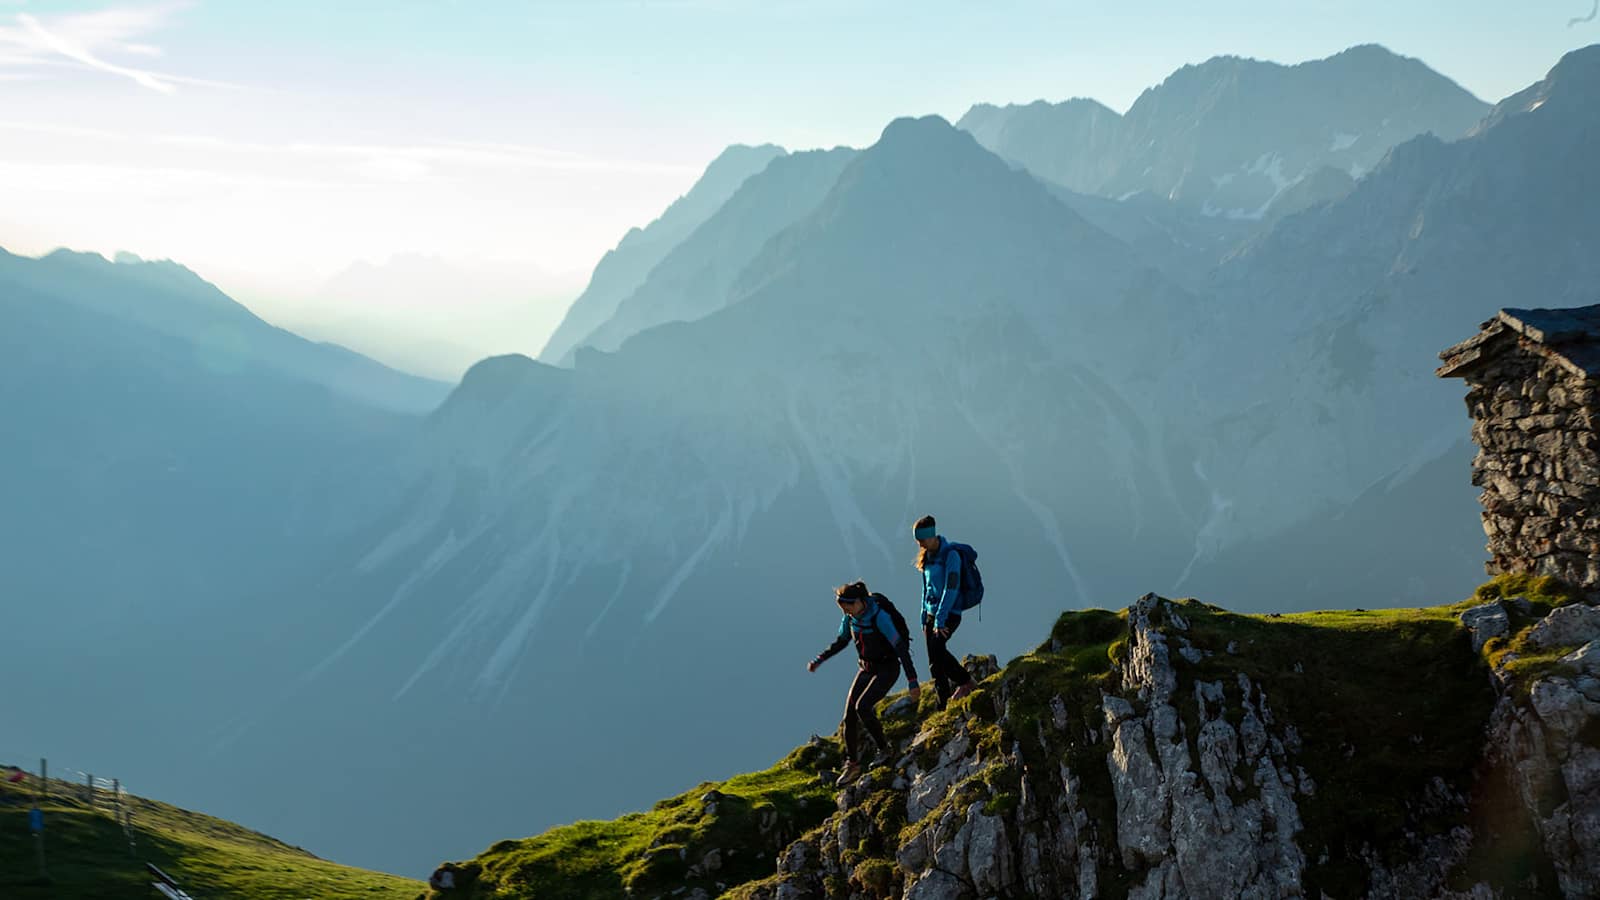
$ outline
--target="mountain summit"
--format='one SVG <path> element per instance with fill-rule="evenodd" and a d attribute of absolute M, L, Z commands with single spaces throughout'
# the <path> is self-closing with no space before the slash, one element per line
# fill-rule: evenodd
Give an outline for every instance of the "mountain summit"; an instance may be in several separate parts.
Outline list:
<path fill-rule="evenodd" d="M 1263 218 L 1284 193 L 1325 166 L 1358 177 L 1375 165 L 1389 148 L 1416 135 L 1431 132 L 1449 140 L 1463 134 L 1483 116 L 1489 106 L 1417 60 L 1399 56 L 1377 45 L 1362 45 L 1324 59 L 1289 66 L 1228 55 L 1181 68 L 1155 87 L 1145 90 L 1122 118 L 1080 100 L 1044 107 L 973 108 L 960 122 L 997 154 L 1076 191 L 1122 198 L 1144 190 L 1209 214 L 1239 218 Z"/>

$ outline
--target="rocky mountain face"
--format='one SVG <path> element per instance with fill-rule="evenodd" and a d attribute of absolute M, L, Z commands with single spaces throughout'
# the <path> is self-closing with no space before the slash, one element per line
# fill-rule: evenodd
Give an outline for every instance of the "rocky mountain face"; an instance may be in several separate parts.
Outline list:
<path fill-rule="evenodd" d="M 732 145 L 709 165 L 693 188 L 646 227 L 631 229 L 617 246 L 602 258 L 583 293 L 575 300 L 539 355 L 540 360 L 550 363 L 570 364 L 572 353 L 590 333 L 611 318 L 622 302 L 640 286 L 656 265 L 702 223 L 715 213 L 739 188 L 747 178 L 787 151 L 771 144 L 758 146 Z"/>
<path fill-rule="evenodd" d="M 1338 189 L 1342 179 L 1325 168 L 1355 179 L 1372 169 L 1392 147 L 1427 132 L 1449 141 L 1466 133 L 1488 112 L 1488 106 L 1418 61 L 1367 44 L 1324 59 L 1291 66 L 1223 56 L 1180 69 L 1158 86 L 1145 90 L 1123 117 L 1092 101 L 1076 99 L 1059 104 L 974 108 L 957 123 L 999 156 L 1076 192 L 1119 198 L 1148 192 L 1212 216 L 1254 219 L 1291 210 Z"/>
<path fill-rule="evenodd" d="M 1202 603 L 1146 596 L 1123 612 L 1064 613 L 1047 642 L 997 672 L 992 661 L 967 658 L 981 688 L 943 713 L 918 708 L 902 693 L 884 703 L 902 757 L 836 792 L 834 807 L 808 819 L 802 800 L 831 779 L 839 758 L 835 741 L 817 738 L 767 774 L 729 781 L 705 794 L 713 800 L 637 836 L 637 848 L 590 860 L 595 869 L 633 874 L 616 885 L 630 896 L 721 896 L 735 900 L 973 900 L 984 897 L 1165 898 L 1314 896 L 1440 898 L 1589 897 L 1600 884 L 1600 610 L 1526 580 L 1500 579 L 1459 605 L 1423 609 L 1246 618 Z M 539 880 L 550 862 L 517 850 L 521 844 L 549 846 L 569 837 L 560 829 L 525 842 L 504 842 L 463 866 L 472 897 Z M 719 863 L 768 845 L 762 838 L 793 822 L 816 822 L 768 858 L 773 874 L 748 880 Z M 719 833 L 717 819 L 744 814 L 740 785 L 760 785 L 773 820 L 760 829 Z M 679 864 L 676 890 L 652 891 L 652 870 Z M 782 797 L 769 793 L 779 771 L 795 779 Z"/>
<path fill-rule="evenodd" d="M 978 104 L 970 108 L 955 125 L 973 134 L 981 145 L 1045 180 L 1077 192 L 1093 194 L 1116 174 L 1120 166 L 1117 156 L 1123 145 L 1123 116 L 1092 99 L 1076 98 L 1055 105 L 1042 100 L 1023 105 Z"/>

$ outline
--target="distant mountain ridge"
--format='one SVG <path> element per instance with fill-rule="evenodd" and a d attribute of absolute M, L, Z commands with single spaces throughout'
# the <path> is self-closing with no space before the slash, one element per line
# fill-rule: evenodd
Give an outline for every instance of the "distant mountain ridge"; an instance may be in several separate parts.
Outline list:
<path fill-rule="evenodd" d="M 1075 99 L 1059 104 L 972 108 L 956 125 L 973 132 L 988 149 L 1044 178 L 1079 192 L 1121 198 L 1144 190 L 1214 216 L 1263 218 L 1285 192 L 1326 166 L 1356 177 L 1371 169 L 1390 147 L 1423 132 L 1450 139 L 1466 134 L 1488 110 L 1487 105 L 1417 60 L 1396 55 L 1377 45 L 1362 45 L 1327 58 L 1288 66 L 1227 55 L 1181 68 L 1157 86 L 1145 90 L 1123 117 L 1093 101 Z"/>
<path fill-rule="evenodd" d="M 0 289 L 26 289 L 54 302 L 67 303 L 148 328 L 214 351 L 203 356 L 206 364 L 230 370 L 249 365 L 263 365 L 289 376 L 320 384 L 354 400 L 394 411 L 420 413 L 433 408 L 450 390 L 447 384 L 396 371 L 337 345 L 313 342 L 267 323 L 190 270 L 172 261 L 149 262 L 125 255 L 116 263 L 99 255 L 59 249 L 37 260 L 0 251 Z"/>
<path fill-rule="evenodd" d="M 637 289 L 619 303 L 616 312 L 583 340 L 584 344 L 605 351 L 615 350 L 629 336 L 661 323 L 695 320 L 737 300 L 731 293 L 738 275 L 768 240 L 814 210 L 858 151 L 845 148 L 794 153 L 774 159 L 763 171 L 749 177 L 723 205 L 661 260 Z"/>
<path fill-rule="evenodd" d="M 652 269 L 692 231 L 717 211 L 748 177 L 760 171 L 774 158 L 787 154 L 783 148 L 770 144 L 756 146 L 732 145 L 710 163 L 693 188 L 670 206 L 659 218 L 645 227 L 631 229 L 597 266 L 586 290 L 575 300 L 539 355 L 540 359 L 553 364 L 570 363 L 573 350 L 592 332 L 615 313 L 619 304 L 641 285 Z"/>

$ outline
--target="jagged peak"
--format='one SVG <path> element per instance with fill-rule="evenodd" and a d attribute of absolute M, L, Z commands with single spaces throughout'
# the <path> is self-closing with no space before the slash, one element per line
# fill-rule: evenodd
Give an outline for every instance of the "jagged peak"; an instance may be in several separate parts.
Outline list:
<path fill-rule="evenodd" d="M 740 144 L 731 144 L 724 148 L 706 167 L 695 187 L 703 184 L 714 184 L 722 177 L 725 170 L 734 171 L 748 170 L 752 164 L 760 165 L 788 155 L 789 151 L 777 144 L 767 143 L 758 145 Z"/>
<path fill-rule="evenodd" d="M 1171 91 L 1181 91 L 1212 83 L 1218 79 L 1244 77 L 1279 77 L 1292 73 L 1310 73 L 1323 70 L 1348 71 L 1365 73 L 1382 72 L 1389 78 L 1396 74 L 1409 73 L 1419 77 L 1435 79 L 1471 96 L 1455 82 L 1434 70 L 1420 59 L 1399 54 L 1380 44 L 1369 43 L 1355 45 L 1327 57 L 1288 64 L 1237 55 L 1218 55 L 1196 64 L 1186 64 L 1175 71 L 1155 87 L 1147 88 L 1135 102 L 1134 107 L 1147 98 Z"/>
<path fill-rule="evenodd" d="M 1104 115 L 1120 118 L 1120 114 L 1096 99 L 1085 97 L 1072 97 L 1065 100 L 1052 102 L 1041 98 L 1027 103 L 1008 103 L 1001 105 L 984 102 L 975 104 L 970 108 L 967 115 L 986 114 L 1024 110 L 1035 112 L 1049 110 Z"/>

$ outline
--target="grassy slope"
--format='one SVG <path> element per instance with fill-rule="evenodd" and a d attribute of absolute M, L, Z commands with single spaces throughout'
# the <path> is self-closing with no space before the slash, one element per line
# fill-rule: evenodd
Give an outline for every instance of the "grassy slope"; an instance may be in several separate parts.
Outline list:
<path fill-rule="evenodd" d="M 226 821 L 136 797 L 126 798 L 133 818 L 137 856 L 131 853 L 124 832 L 108 813 L 92 810 L 82 801 L 83 786 L 51 779 L 50 797 L 44 806 L 45 846 L 50 882 L 39 882 L 35 843 L 28 826 L 28 811 L 35 802 L 37 780 L 31 777 L 21 785 L 0 783 L 0 895 L 10 900 L 148 898 L 154 896 L 143 863 L 151 861 L 168 873 L 196 900 L 235 898 L 298 900 L 305 898 L 417 898 L 426 888 L 418 881 L 338 865 Z"/>
<path fill-rule="evenodd" d="M 1192 645 L 1212 654 L 1195 665 L 1174 657 L 1183 692 L 1197 680 L 1222 681 L 1235 711 L 1239 708 L 1238 672 L 1263 688 L 1276 720 L 1295 724 L 1305 744 L 1293 757 L 1317 783 L 1316 794 L 1301 801 L 1308 892 L 1352 897 L 1363 891 L 1362 845 L 1369 844 L 1383 857 L 1407 852 L 1409 835 L 1439 833 L 1457 824 L 1458 812 L 1429 812 L 1426 787 L 1437 777 L 1458 793 L 1467 793 L 1482 749 L 1483 728 L 1494 700 L 1485 664 L 1520 643 L 1529 625 L 1551 608 L 1574 600 L 1548 580 L 1501 576 L 1458 604 L 1416 609 L 1347 610 L 1277 615 L 1240 615 L 1190 599 L 1178 603 Z M 520 841 L 502 841 L 468 864 L 474 898 L 579 898 L 620 896 L 626 887 L 643 896 L 681 885 L 706 887 L 714 896 L 721 881 L 734 899 L 773 873 L 774 845 L 750 828 L 750 808 L 766 804 L 783 809 L 789 826 L 813 827 L 832 811 L 833 790 L 817 777 L 839 761 L 836 743 L 801 748 L 773 769 L 694 790 L 613 822 L 583 822 Z M 1036 738 L 1052 697 L 1062 697 L 1072 722 L 1065 762 L 1083 781 L 1079 797 L 1102 835 L 1115 835 L 1115 810 L 1102 745 L 1086 733 L 1100 718 L 1100 692 L 1115 690 L 1118 676 L 1111 664 L 1125 655 L 1126 613 L 1086 610 L 1062 614 L 1045 645 L 1015 660 L 950 711 L 932 713 L 926 699 L 915 717 L 886 717 L 886 727 L 896 739 L 924 732 L 921 754 L 935 754 L 943 738 L 964 725 L 978 744 L 1009 748 L 1019 741 L 1026 760 L 1046 751 Z M 1532 601 L 1531 614 L 1513 616 L 1513 634 L 1474 655 L 1458 617 L 1463 610 L 1489 599 L 1516 596 Z M 903 794 L 886 789 L 865 801 L 883 832 L 904 841 L 938 815 L 904 828 Z M 1529 851 L 1507 844 L 1476 847 L 1473 876 L 1496 877 L 1528 866 Z M 861 846 L 845 853 L 863 879 L 892 881 L 894 846 Z M 686 868 L 711 846 L 744 849 L 743 864 L 706 878 L 685 877 Z M 996 765 L 974 786 L 998 809 L 1015 802 L 1014 772 Z M 697 798 L 711 787 L 746 799 L 717 817 L 703 814 Z M 1103 864 L 1100 889 L 1106 897 L 1125 896 L 1134 874 Z M 1003 727 L 996 722 L 993 699 L 1007 695 L 1012 713 Z M 1523 677 L 1548 664 L 1525 656 Z M 972 802 L 954 790 L 947 803 Z M 1179 704 L 1185 718 L 1197 717 L 1190 704 Z M 1187 722 L 1192 744 L 1198 722 Z"/>
<path fill-rule="evenodd" d="M 838 750 L 829 741 L 800 748 L 771 769 L 700 786 L 657 804 L 648 812 L 629 814 L 612 821 L 584 821 L 556 828 L 526 840 L 499 842 L 463 867 L 453 895 L 477 898 L 526 897 L 554 900 L 624 896 L 626 891 L 667 893 L 682 885 L 699 886 L 718 894 L 717 884 L 738 884 L 771 873 L 776 854 L 790 841 L 821 822 L 834 808 L 832 791 L 818 778 L 818 772 L 838 761 Z M 724 851 L 715 869 L 691 871 L 712 848 Z M 722 795 L 710 813 L 702 799 L 713 790 Z"/>

